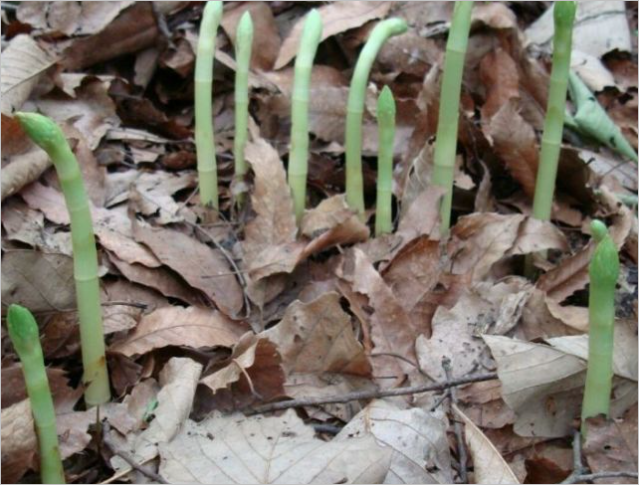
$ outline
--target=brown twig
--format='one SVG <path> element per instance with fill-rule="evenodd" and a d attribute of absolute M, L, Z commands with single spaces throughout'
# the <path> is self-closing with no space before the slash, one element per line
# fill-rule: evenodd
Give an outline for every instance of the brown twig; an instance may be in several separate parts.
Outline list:
<path fill-rule="evenodd" d="M 250 414 L 258 414 L 298 407 L 328 404 L 345 403 L 358 400 L 366 400 L 380 398 L 422 393 L 426 392 L 441 391 L 451 387 L 458 386 L 474 382 L 478 382 L 496 379 L 497 373 L 489 373 L 480 375 L 454 379 L 446 382 L 433 383 L 401 388 L 378 390 L 372 390 L 358 391 L 335 396 L 308 398 L 303 398 L 266 404 L 261 406 L 256 407 L 250 410 Z"/>
<path fill-rule="evenodd" d="M 148 468 L 141 465 L 126 451 L 119 449 L 116 443 L 114 443 L 108 435 L 110 427 L 106 421 L 103 425 L 104 432 L 103 439 L 104 444 L 116 455 L 123 459 L 133 469 L 141 473 L 157 483 L 166 484 L 170 483 L 161 476 Z"/>
<path fill-rule="evenodd" d="M 457 417 L 453 416 L 454 430 L 456 438 L 457 444 L 459 467 L 459 475 L 460 483 L 468 483 L 468 470 L 467 466 L 468 460 L 468 456 L 464 438 L 464 430 L 461 422 Z M 451 382 L 452 380 L 451 360 L 447 357 L 442 358 L 442 365 L 447 381 Z M 447 396 L 449 397 L 452 404 L 458 405 L 455 387 L 452 386 L 447 389 Z"/>
<path fill-rule="evenodd" d="M 573 437 L 573 471 L 565 480 L 560 483 L 565 484 L 576 484 L 590 482 L 598 479 L 611 478 L 633 478 L 637 479 L 639 476 L 637 472 L 632 472 L 620 471 L 616 472 L 612 471 L 599 472 L 595 473 L 588 473 L 588 468 L 583 464 L 582 457 L 581 436 L 579 432 L 575 430 Z"/>

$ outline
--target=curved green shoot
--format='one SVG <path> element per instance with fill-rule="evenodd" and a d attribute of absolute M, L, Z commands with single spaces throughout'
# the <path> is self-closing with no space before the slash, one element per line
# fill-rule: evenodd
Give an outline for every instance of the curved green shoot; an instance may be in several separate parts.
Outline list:
<path fill-rule="evenodd" d="M 212 107 L 213 66 L 215 51 L 215 44 L 218 27 L 222 17 L 223 6 L 221 1 L 208 1 L 205 6 L 200 27 L 195 70 L 195 137 L 200 196 L 201 201 L 204 206 L 218 209 L 218 204 L 217 167 L 215 149 Z"/>
<path fill-rule="evenodd" d="M 377 191 L 375 229 L 376 236 L 392 232 L 392 188 L 393 154 L 395 131 L 396 106 L 390 87 L 385 86 L 382 90 L 378 99 L 377 111 L 379 138 L 378 158 Z"/>
<path fill-rule="evenodd" d="M 404 19 L 392 18 L 378 23 L 371 33 L 370 36 L 360 54 L 353 74 L 348 97 L 345 141 L 346 145 L 346 200 L 351 209 L 355 210 L 361 219 L 365 219 L 365 209 L 363 187 L 363 178 L 361 157 L 362 145 L 362 124 L 365 102 L 367 83 L 372 66 L 381 48 L 389 37 L 405 33 L 408 27 Z"/>
<path fill-rule="evenodd" d="M 434 166 L 432 178 L 433 184 L 445 190 L 440 209 L 440 231 L 442 235 L 447 234 L 449 230 L 451 217 L 453 184 L 458 132 L 460 97 L 464 65 L 471 22 L 473 1 L 456 1 L 454 8 L 451 25 L 446 47 L 440 99 L 439 114 L 434 155 Z"/>
<path fill-rule="evenodd" d="M 102 316 L 101 310 L 97 252 L 89 202 L 78 163 L 60 127 L 49 118 L 35 113 L 16 113 L 16 117 L 27 134 L 34 142 L 47 152 L 55 167 L 65 199 L 70 218 L 76 294 L 80 327 L 85 389 L 85 400 L 87 407 L 102 404 L 110 400 L 109 381 L 106 364 Z"/>
<path fill-rule="evenodd" d="M 292 195 L 295 215 L 298 225 L 304 213 L 306 198 L 306 188 L 308 168 L 308 149 L 309 145 L 308 122 L 308 110 L 310 95 L 311 76 L 313 63 L 322 34 L 322 20 L 318 11 L 314 9 L 307 15 L 294 68 L 294 82 L 292 96 L 292 106 L 291 147 L 288 170 L 288 180 Z"/>
<path fill-rule="evenodd" d="M 60 455 L 56 424 L 56 419 L 53 401 L 46 372 L 37 323 L 29 310 L 18 305 L 11 305 L 8 310 L 7 323 L 10 338 L 22 364 L 24 378 L 37 433 L 39 446 L 41 479 L 43 483 L 65 483 L 64 471 Z"/>
<path fill-rule="evenodd" d="M 576 1 L 561 1 L 554 4 L 554 29 L 552 67 L 547 108 L 543 131 L 542 142 L 533 205 L 533 217 L 539 220 L 545 221 L 550 219 L 563 131 L 568 83 L 569 77 L 573 27 L 576 11 Z"/>
<path fill-rule="evenodd" d="M 586 419 L 601 414 L 609 417 L 613 372 L 613 341 L 615 310 L 614 295 L 620 267 L 618 251 L 603 222 L 596 220 L 591 225 L 593 237 L 597 244 L 589 265 L 590 284 L 589 301 L 589 354 L 585 390 L 582 407 L 582 435 L 586 430 Z"/>
<path fill-rule="evenodd" d="M 236 182 L 240 183 L 244 181 L 247 171 L 247 164 L 245 160 L 244 152 L 247 140 L 248 130 L 248 110 L 249 102 L 248 85 L 249 69 L 251 57 L 254 29 L 250 12 L 246 11 L 242 16 L 238 25 L 236 33 L 235 49 L 237 68 L 236 66 L 235 89 L 235 137 L 234 142 L 235 176 Z M 243 194 L 239 194 L 238 201 L 239 205 L 242 205 L 244 199 Z"/>

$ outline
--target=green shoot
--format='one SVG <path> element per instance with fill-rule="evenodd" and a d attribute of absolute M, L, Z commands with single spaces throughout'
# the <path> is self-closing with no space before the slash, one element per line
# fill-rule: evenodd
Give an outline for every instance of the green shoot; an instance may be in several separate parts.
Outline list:
<path fill-rule="evenodd" d="M 392 232 L 392 188 L 393 154 L 395 131 L 395 125 L 396 107 L 392 92 L 387 85 L 382 90 L 378 99 L 377 111 L 379 138 L 378 159 L 377 197 L 376 206 L 375 232 L 376 236 Z"/>
<path fill-rule="evenodd" d="M 87 407 L 102 404 L 110 400 L 109 379 L 106 364 L 100 296 L 97 252 L 89 203 L 77 160 L 61 130 L 51 119 L 36 113 L 16 113 L 16 117 L 29 137 L 49 155 L 55 167 L 65 199 L 70 218 L 76 294 L 81 336 L 81 343 L 84 372 L 83 380 L 85 384 L 85 400 Z"/>
<path fill-rule="evenodd" d="M 597 244 L 589 265 L 590 284 L 589 301 L 589 354 L 585 390 L 582 408 L 582 435 L 586 430 L 586 419 L 601 414 L 609 417 L 613 372 L 613 339 L 615 312 L 615 305 L 614 300 L 616 283 L 619 275 L 619 259 L 617 247 L 610 236 L 604 223 L 595 219 L 591 225 L 593 237 Z"/>
<path fill-rule="evenodd" d="M 388 38 L 406 32 L 408 27 L 404 20 L 396 18 L 391 18 L 378 23 L 371 34 L 359 56 L 353 75 L 350 87 L 347 108 L 346 131 L 346 200 L 351 209 L 357 212 L 362 221 L 365 217 L 365 209 L 363 187 L 363 178 L 361 157 L 362 147 L 362 124 L 368 79 L 373 64 L 381 48 Z"/>
<path fill-rule="evenodd" d="M 298 226 L 304 213 L 306 198 L 306 188 L 308 168 L 308 149 L 309 145 L 308 122 L 308 108 L 310 96 L 310 90 L 312 67 L 319 43 L 321 39 L 323 26 L 321 17 L 318 11 L 314 9 L 308 13 L 305 23 L 295 64 L 292 98 L 292 107 L 291 146 L 288 171 L 288 178 L 293 200 L 295 214 Z"/>
<path fill-rule="evenodd" d="M 213 67 L 215 51 L 215 44 L 218 27 L 222 17 L 223 6 L 221 1 L 207 1 L 203 13 L 198 42 L 195 72 L 195 137 L 200 196 L 202 204 L 207 207 L 218 208 L 219 204 L 218 198 L 217 171 L 213 125 L 212 104 Z"/>
<path fill-rule="evenodd" d="M 552 67 L 547 108 L 542 139 L 542 143 L 533 204 L 533 217 L 539 220 L 546 221 L 550 219 L 563 131 L 572 44 L 572 33 L 576 10 L 576 1 L 561 1 L 554 4 L 554 29 Z"/>
<path fill-rule="evenodd" d="M 235 137 L 234 142 L 235 176 L 236 182 L 243 183 L 247 172 L 247 166 L 244 155 L 245 146 L 247 141 L 248 127 L 248 108 L 249 104 L 248 83 L 249 69 L 251 57 L 254 29 L 250 12 L 246 11 L 242 16 L 237 28 L 236 35 L 235 50 L 237 67 L 235 81 Z M 244 199 L 243 194 L 239 194 L 238 201 L 239 205 L 242 205 Z"/>
<path fill-rule="evenodd" d="M 464 64 L 471 22 L 472 1 L 457 1 L 455 4 L 446 48 L 440 98 L 439 115 L 434 156 L 434 166 L 432 178 L 432 183 L 445 190 L 440 209 L 440 231 L 443 235 L 448 233 L 450 227 L 455 160 L 456 156 L 459 114 L 460 97 Z"/>
<path fill-rule="evenodd" d="M 40 343 L 38 326 L 31 312 L 25 308 L 18 305 L 11 305 L 8 310 L 8 330 L 10 338 L 21 362 L 24 378 L 37 433 L 39 445 L 41 479 L 43 483 L 65 483 L 64 472 L 60 455 L 54 406 L 45 367 L 42 349 Z"/>

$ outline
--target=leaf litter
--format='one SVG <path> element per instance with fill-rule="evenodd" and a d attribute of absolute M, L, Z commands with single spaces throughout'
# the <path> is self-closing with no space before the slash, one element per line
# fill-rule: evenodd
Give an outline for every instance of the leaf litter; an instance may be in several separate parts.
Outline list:
<path fill-rule="evenodd" d="M 226 5 L 218 39 L 214 109 L 221 201 L 218 220 L 209 220 L 198 205 L 193 138 L 192 78 L 202 7 L 192 2 L 22 2 L 15 11 L 3 11 L 2 92 L 2 285 L 3 313 L 9 303 L 23 304 L 36 313 L 58 416 L 58 430 L 69 481 L 150 480 L 121 457 L 128 456 L 170 482 L 213 483 L 451 483 L 470 473 L 470 483 L 556 483 L 575 473 L 570 440 L 580 408 L 587 361 L 589 221 L 604 218 L 621 253 L 624 279 L 618 282 L 612 418 L 591 420 L 589 436 L 582 443 L 583 466 L 590 472 L 636 472 L 637 372 L 637 212 L 620 201 L 637 193 L 637 172 L 616 154 L 569 130 L 564 137 L 552 221 L 541 223 L 530 217 L 548 86 L 552 8 L 531 3 L 476 3 L 464 74 L 455 178 L 454 218 L 450 236 L 440 234 L 437 207 L 442 193 L 430 184 L 444 49 L 452 6 L 443 2 L 337 2 L 318 6 L 324 25 L 309 105 L 310 161 L 307 210 L 297 228 L 287 181 L 293 64 L 308 7 L 294 2 L 248 2 Z M 95 414 L 82 404 L 80 355 L 68 216 L 59 184 L 46 156 L 29 142 L 11 115 L 15 110 L 40 111 L 61 123 L 77 156 L 90 196 L 98 246 L 108 364 L 117 398 L 100 409 L 110 449 L 105 453 Z M 378 55 L 367 90 L 363 127 L 363 166 L 367 207 L 374 201 L 377 151 L 376 98 L 383 85 L 391 86 L 398 104 L 394 178 L 395 232 L 378 238 L 347 206 L 344 196 L 344 123 L 349 80 L 360 49 L 376 23 L 393 15 L 407 19 L 410 31 L 389 41 Z M 636 4 L 619 2 L 593 2 L 579 6 L 573 66 L 636 150 L 636 39 Z M 36 438 L 17 360 L 3 329 L 2 471 L 5 481 L 37 481 Z M 248 206 L 237 212 L 232 177 L 234 46 L 237 23 L 250 10 L 261 49 L 254 49 L 250 72 L 251 134 L 245 153 L 252 170 L 246 186 Z M 466 385 L 404 396 L 360 400 L 357 393 L 393 392 L 407 386 L 444 383 L 467 378 Z M 541 275 L 536 282 L 522 277 L 523 256 L 544 250 L 549 258 L 534 258 Z M 255 415 L 257 407 L 293 399 L 297 410 Z M 337 396 L 354 396 L 341 402 L 320 402 Z"/>

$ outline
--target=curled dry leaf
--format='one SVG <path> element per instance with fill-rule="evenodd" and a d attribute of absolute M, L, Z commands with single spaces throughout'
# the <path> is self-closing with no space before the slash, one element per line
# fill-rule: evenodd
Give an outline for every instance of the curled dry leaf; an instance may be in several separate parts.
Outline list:
<path fill-rule="evenodd" d="M 234 348 L 227 365 L 214 373 L 201 379 L 200 384 L 206 385 L 214 393 L 212 399 L 213 403 L 206 403 L 213 408 L 226 411 L 245 408 L 258 400 L 265 402 L 281 397 L 285 394 L 283 385 L 285 378 L 282 368 L 282 359 L 275 344 L 268 339 L 248 332 L 242 337 Z"/>
<path fill-rule="evenodd" d="M 3 167 L 0 175 L 1 179 L 1 201 L 18 192 L 24 187 L 40 178 L 40 177 L 51 165 L 51 161 L 46 153 L 40 149 L 35 147 L 25 153 L 13 156 L 11 163 Z"/>
<path fill-rule="evenodd" d="M 519 481 L 508 464 L 504 459 L 500 453 L 482 431 L 454 404 L 453 409 L 456 415 L 461 419 L 465 426 L 465 441 L 468 446 L 473 459 L 474 483 L 481 484 L 519 484 Z"/>
<path fill-rule="evenodd" d="M 38 446 L 29 400 L 25 399 L 7 408 L 2 408 L 0 425 L 1 433 L 2 461 L 2 473 L 3 481 L 10 483 L 17 483 L 27 470 L 34 468 L 37 462 L 37 455 L 36 451 Z"/>
<path fill-rule="evenodd" d="M 562 306 L 555 300 L 549 297 L 542 291 L 535 288 L 525 303 L 522 315 L 522 322 L 519 328 L 527 340 L 532 341 L 542 338 L 549 338 L 588 332 L 588 309 L 584 307 L 568 306 Z"/>
<path fill-rule="evenodd" d="M 390 401 L 375 400 L 371 403 L 351 420 L 340 432 L 340 436 L 360 436 L 370 434 L 374 436 L 378 444 L 392 450 L 392 455 L 389 470 L 382 483 L 412 484 L 419 483 L 453 483 L 451 459 L 446 433 L 447 425 L 445 418 L 418 408 L 402 409 Z"/>
<path fill-rule="evenodd" d="M 322 19 L 323 26 L 322 33 L 322 41 L 332 36 L 353 28 L 359 27 L 370 20 L 383 18 L 388 14 L 392 2 L 341 1 L 337 1 L 321 7 L 318 10 Z M 296 56 L 303 29 L 305 18 L 300 18 L 282 44 L 273 69 L 280 69 L 286 65 Z"/>
<path fill-rule="evenodd" d="M 143 317 L 132 334 L 125 339 L 112 345 L 110 350 L 127 356 L 142 355 L 155 349 L 170 346 L 183 346 L 197 348 L 222 346 L 231 347 L 237 343 L 245 329 L 221 313 L 215 310 L 196 307 L 175 307 L 161 308 Z"/>
<path fill-rule="evenodd" d="M 221 250 L 209 246 L 176 230 L 159 227 L 152 227 L 142 223 L 134 223 L 133 232 L 137 241 L 146 245 L 160 261 L 178 274 L 193 287 L 202 291 L 222 312 L 232 317 L 239 315 L 244 305 L 243 291 L 229 262 Z"/>
<path fill-rule="evenodd" d="M 335 439 L 328 442 L 315 438 L 313 428 L 306 426 L 293 410 L 288 410 L 282 416 L 271 417 L 215 414 L 204 421 L 198 423 L 190 420 L 186 421 L 180 433 L 169 443 L 160 445 L 160 474 L 168 481 L 174 483 L 186 482 L 193 483 L 220 484 L 238 483 L 247 484 L 296 483 L 302 484 L 317 483 L 381 483 L 387 472 L 391 453 L 389 449 L 379 446 L 370 434 L 356 438 Z"/>
<path fill-rule="evenodd" d="M 130 433 L 126 436 L 127 446 L 133 457 L 139 464 L 158 455 L 158 445 L 169 442 L 183 429 L 191 410 L 196 389 L 202 370 L 202 365 L 190 359 L 173 357 L 169 360 L 160 373 L 159 380 L 161 388 L 157 395 L 158 404 L 154 412 L 154 419 L 145 430 L 138 434 Z M 114 456 L 111 460 L 113 466 L 117 471 L 130 470 L 130 466 L 118 456 Z M 112 432 L 119 442 L 118 435 Z"/>

